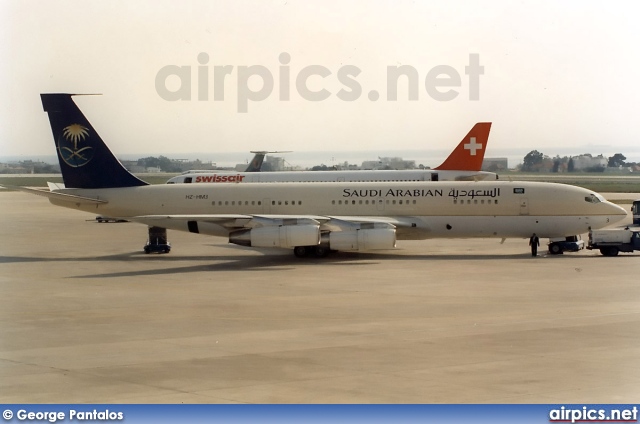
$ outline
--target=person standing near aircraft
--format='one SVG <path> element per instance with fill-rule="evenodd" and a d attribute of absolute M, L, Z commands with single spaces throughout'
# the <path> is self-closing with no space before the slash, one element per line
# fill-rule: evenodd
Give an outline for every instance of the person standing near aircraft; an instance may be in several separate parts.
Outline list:
<path fill-rule="evenodd" d="M 537 255 L 537 249 L 540 245 L 539 238 L 536 234 L 537 233 L 533 233 L 533 234 L 530 238 L 529 243 L 531 250 L 532 257 L 536 257 Z"/>

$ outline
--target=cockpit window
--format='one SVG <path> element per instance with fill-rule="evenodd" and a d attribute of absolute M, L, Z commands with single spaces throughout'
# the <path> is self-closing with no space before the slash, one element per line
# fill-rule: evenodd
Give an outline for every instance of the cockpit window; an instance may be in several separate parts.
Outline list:
<path fill-rule="evenodd" d="M 601 196 L 597 194 L 593 193 L 589 196 L 586 196 L 584 201 L 595 204 L 602 202 L 606 200 Z"/>

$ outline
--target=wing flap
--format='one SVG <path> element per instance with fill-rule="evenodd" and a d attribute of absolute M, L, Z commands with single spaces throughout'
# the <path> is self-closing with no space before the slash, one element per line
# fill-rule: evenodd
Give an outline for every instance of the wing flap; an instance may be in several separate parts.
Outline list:
<path fill-rule="evenodd" d="M 246 228 L 247 224 L 253 218 L 251 215 L 233 214 L 222 214 L 218 215 L 206 214 L 179 214 L 177 215 L 145 215 L 130 217 L 128 219 L 148 224 L 154 221 L 160 221 L 169 220 L 186 222 L 191 221 L 205 222 L 220 225 L 227 228 Z"/>

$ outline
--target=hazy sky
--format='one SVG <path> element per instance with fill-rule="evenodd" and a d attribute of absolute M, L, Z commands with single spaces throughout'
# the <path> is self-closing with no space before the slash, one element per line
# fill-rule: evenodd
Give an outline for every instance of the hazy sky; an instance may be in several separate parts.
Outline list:
<path fill-rule="evenodd" d="M 142 153 L 241 152 L 257 149 L 307 151 L 428 150 L 453 148 L 476 121 L 493 121 L 488 156 L 497 156 L 505 149 L 537 149 L 549 155 L 575 150 L 606 155 L 621 152 L 640 160 L 638 107 L 640 86 L 637 82 L 640 57 L 636 8 L 634 2 L 540 1 L 227 1 L 57 1 L 3 0 L 0 4 L 1 61 L 0 156 L 54 154 L 51 132 L 38 93 L 45 92 L 102 93 L 100 97 L 76 97 L 76 102 L 117 155 Z M 414 69 L 418 86 L 407 83 L 410 77 L 398 78 L 396 102 L 388 99 L 387 68 Z M 484 74 L 466 75 L 473 57 L 477 57 Z M 221 78 L 223 66 L 228 66 L 226 78 L 216 87 L 215 80 Z M 169 92 L 188 100 L 166 101 Z M 273 87 L 265 80 L 264 71 L 273 77 Z M 324 93 L 329 97 L 320 101 L 309 100 Z M 265 98 L 261 101 L 241 100 L 251 96 Z M 239 112 L 245 102 L 247 113 Z"/>

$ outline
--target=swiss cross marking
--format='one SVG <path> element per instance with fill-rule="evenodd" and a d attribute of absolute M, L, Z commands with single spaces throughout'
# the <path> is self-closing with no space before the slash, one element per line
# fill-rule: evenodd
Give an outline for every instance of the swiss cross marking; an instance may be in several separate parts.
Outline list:
<path fill-rule="evenodd" d="M 482 150 L 482 144 L 476 143 L 476 139 L 475 137 L 471 137 L 469 143 L 464 145 L 464 149 L 469 150 L 471 156 L 475 156 L 477 150 Z"/>

